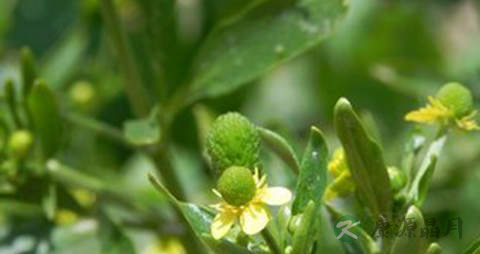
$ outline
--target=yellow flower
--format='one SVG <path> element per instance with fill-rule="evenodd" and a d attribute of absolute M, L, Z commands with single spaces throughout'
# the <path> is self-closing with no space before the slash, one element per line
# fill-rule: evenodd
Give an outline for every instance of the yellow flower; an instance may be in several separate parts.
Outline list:
<path fill-rule="evenodd" d="M 78 215 L 74 212 L 70 210 L 66 209 L 59 209 L 56 214 L 54 220 L 57 225 L 71 225 L 78 221 Z"/>
<path fill-rule="evenodd" d="M 428 97 L 429 103 L 424 107 L 409 113 L 405 116 L 405 120 L 415 122 L 433 124 L 438 123 L 444 126 L 457 124 L 455 125 L 461 129 L 469 131 L 476 130 L 480 130 L 480 128 L 473 119 L 477 112 L 473 110 L 473 96 L 468 88 L 456 82 L 451 82 L 442 86 L 434 97 Z"/>
<path fill-rule="evenodd" d="M 477 124 L 475 120 L 472 119 L 477 115 L 477 111 L 473 111 L 468 115 L 460 118 L 455 115 L 455 110 L 447 107 L 440 102 L 440 100 L 430 96 L 428 99 L 429 103 L 424 107 L 414 111 L 410 112 L 405 116 L 405 120 L 414 122 L 432 124 L 438 123 L 442 125 L 447 125 L 453 122 L 461 129 L 468 130 L 466 131 L 480 130 L 480 128 Z"/>
<path fill-rule="evenodd" d="M 323 199 L 328 202 L 333 200 L 338 197 L 345 197 L 351 194 L 355 191 L 355 186 L 350 170 L 349 170 L 344 151 L 341 147 L 334 152 L 333 157 L 330 161 L 328 165 L 328 172 L 333 176 L 334 180 L 331 184 L 328 185 L 326 189 L 324 194 Z"/>
<path fill-rule="evenodd" d="M 255 174 L 252 176 L 255 183 L 256 189 L 255 194 L 250 201 L 243 205 L 237 206 L 229 204 L 224 201 L 213 206 L 218 212 L 211 226 L 211 233 L 214 239 L 220 239 L 226 235 L 237 220 L 238 220 L 242 231 L 248 235 L 253 235 L 258 233 L 264 229 L 270 220 L 270 216 L 266 204 L 271 205 L 282 205 L 290 201 L 292 194 L 288 189 L 281 187 L 268 187 L 266 183 L 266 177 L 264 174 L 261 178 L 257 169 L 255 169 Z M 223 199 L 222 195 L 215 189 L 212 191 L 218 196 Z"/>

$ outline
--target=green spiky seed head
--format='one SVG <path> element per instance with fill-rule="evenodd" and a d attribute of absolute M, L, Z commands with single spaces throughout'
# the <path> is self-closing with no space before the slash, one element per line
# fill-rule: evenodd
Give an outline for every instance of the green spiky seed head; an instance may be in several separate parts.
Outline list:
<path fill-rule="evenodd" d="M 225 170 L 219 179 L 217 185 L 217 189 L 228 204 L 235 206 L 239 206 L 244 205 L 250 201 L 251 201 L 254 196 L 256 191 L 256 186 L 252 174 L 248 168 L 236 166 L 232 166 Z"/>
<path fill-rule="evenodd" d="M 400 191 L 406 184 L 407 182 L 407 177 L 404 172 L 401 171 L 397 168 L 393 166 L 391 166 L 387 168 L 387 170 L 391 186 L 393 191 L 396 192 Z"/>
<path fill-rule="evenodd" d="M 221 175 L 226 168 L 233 166 L 240 166 L 248 168 L 252 171 L 259 163 L 259 159 L 260 139 L 259 134 L 255 126 L 245 117 L 238 113 L 227 113 L 218 117 L 214 122 L 207 136 L 206 149 L 211 161 L 211 165 L 216 172 L 217 176 Z"/>
<path fill-rule="evenodd" d="M 13 132 L 9 139 L 8 144 L 9 150 L 12 156 L 18 159 L 23 159 L 27 157 L 32 147 L 33 143 L 33 137 L 29 131 L 25 130 L 20 130 Z"/>
<path fill-rule="evenodd" d="M 436 97 L 443 105 L 455 111 L 455 117 L 462 117 L 466 115 L 472 111 L 473 107 L 473 97 L 469 89 L 458 83 L 453 82 L 445 84 L 437 93 Z"/>

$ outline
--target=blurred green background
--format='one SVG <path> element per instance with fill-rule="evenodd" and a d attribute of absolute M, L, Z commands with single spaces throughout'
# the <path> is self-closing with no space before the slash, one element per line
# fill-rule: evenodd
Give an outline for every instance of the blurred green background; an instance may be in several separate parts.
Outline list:
<path fill-rule="evenodd" d="M 480 109 L 480 3 L 476 1 L 434 0 L 414 1 L 350 0 L 350 7 L 343 22 L 339 25 L 332 36 L 317 47 L 279 66 L 244 86 L 224 96 L 202 100 L 181 110 L 172 127 L 173 150 L 170 154 L 175 170 L 186 189 L 188 199 L 201 204 L 212 204 L 212 177 L 202 157 L 201 131 L 196 120 L 201 113 L 219 114 L 229 111 L 239 111 L 257 124 L 271 128 L 288 137 L 299 149 L 304 146 L 310 125 L 316 125 L 325 132 L 332 148 L 339 145 L 332 128 L 333 106 L 340 96 L 347 97 L 368 122 L 376 126 L 389 165 L 398 165 L 409 132 L 414 129 L 414 125 L 403 120 L 405 113 L 424 104 L 425 98 L 446 82 L 459 81 L 471 89 Z M 20 48 L 29 46 L 36 57 L 39 73 L 56 93 L 62 109 L 99 120 L 121 130 L 124 121 L 135 117 L 122 88 L 122 62 L 117 60 L 106 33 L 99 0 L 0 0 L 0 87 L 8 77 L 20 81 L 19 64 Z M 215 22 L 244 5 L 243 1 L 188 0 L 158 1 L 158 5 L 174 4 L 174 22 L 163 26 L 154 20 L 164 17 L 143 5 L 144 1 L 120 0 L 115 2 L 123 25 L 126 29 L 134 54 L 140 66 L 140 75 L 152 100 L 171 96 L 178 85 L 186 82 L 191 58 L 199 43 Z M 126 224 L 125 231 L 132 238 L 138 253 L 185 253 L 175 240 L 176 226 L 168 223 L 173 215 L 168 205 L 150 186 L 144 174 L 154 167 L 145 155 L 81 128 L 71 126 L 58 158 L 71 167 L 117 185 L 133 193 L 136 209 L 144 211 L 145 204 L 154 204 L 154 213 L 165 220 L 153 225 L 139 219 L 138 211 L 121 207 L 115 202 L 106 202 L 108 217 Z M 450 254 L 463 249 L 480 233 L 480 134 L 453 132 L 439 163 L 430 192 L 423 210 L 426 218 L 435 217 L 440 228 L 445 232 L 449 218 L 463 218 L 463 238 L 459 240 L 456 231 L 438 241 Z M 74 224 L 48 221 L 44 218 L 29 214 L 16 214 L 10 211 L 7 203 L 0 205 L 0 253 L 50 253 L 50 242 L 56 247 L 55 253 L 98 253 L 99 245 L 96 235 L 98 214 L 88 209 L 78 209 Z M 295 185 L 284 164 L 272 155 L 264 153 L 265 167 L 273 184 Z M 166 55 L 153 50 L 159 41 L 172 49 Z M 156 38 L 159 30 L 173 30 L 176 37 Z M 169 82 L 161 88 L 158 82 L 157 74 Z M 156 61 L 164 63 L 164 70 L 155 69 Z M 85 92 L 78 84 L 84 81 L 89 82 Z M 151 250 L 158 242 L 164 252 Z"/>

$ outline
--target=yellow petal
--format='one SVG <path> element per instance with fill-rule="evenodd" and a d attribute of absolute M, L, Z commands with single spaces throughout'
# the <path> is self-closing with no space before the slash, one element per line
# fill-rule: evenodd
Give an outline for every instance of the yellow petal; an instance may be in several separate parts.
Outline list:
<path fill-rule="evenodd" d="M 240 224 L 243 231 L 248 235 L 253 235 L 258 233 L 264 229 L 268 223 L 269 219 L 268 212 L 262 204 L 250 204 L 244 210 L 240 217 Z"/>
<path fill-rule="evenodd" d="M 410 121 L 424 123 L 428 123 L 443 122 L 454 116 L 454 113 L 450 110 L 444 106 L 437 100 L 432 97 L 428 97 L 430 104 L 423 108 L 410 112 L 405 116 L 405 120 Z"/>
<path fill-rule="evenodd" d="M 462 120 L 457 120 L 457 123 L 458 127 L 467 131 L 476 131 L 480 130 L 480 126 L 475 122 L 477 121 L 472 120 L 460 119 Z"/>
<path fill-rule="evenodd" d="M 220 239 L 226 235 L 232 226 L 236 219 L 236 214 L 227 210 L 228 211 L 223 211 L 217 214 L 211 226 L 211 233 L 214 239 Z"/>
<path fill-rule="evenodd" d="M 261 199 L 261 201 L 269 205 L 282 205 L 290 201 L 292 197 L 292 196 L 291 192 L 287 189 L 282 187 L 271 187 L 266 189 Z"/>

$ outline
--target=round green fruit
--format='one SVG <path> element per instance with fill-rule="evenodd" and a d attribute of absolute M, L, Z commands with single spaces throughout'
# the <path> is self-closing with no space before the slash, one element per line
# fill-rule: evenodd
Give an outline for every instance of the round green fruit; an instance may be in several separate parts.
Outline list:
<path fill-rule="evenodd" d="M 228 204 L 235 206 L 239 206 L 244 205 L 250 201 L 251 201 L 254 196 L 256 191 L 256 186 L 252 174 L 248 168 L 236 166 L 232 166 L 225 170 L 219 179 L 217 185 L 217 189 Z"/>

